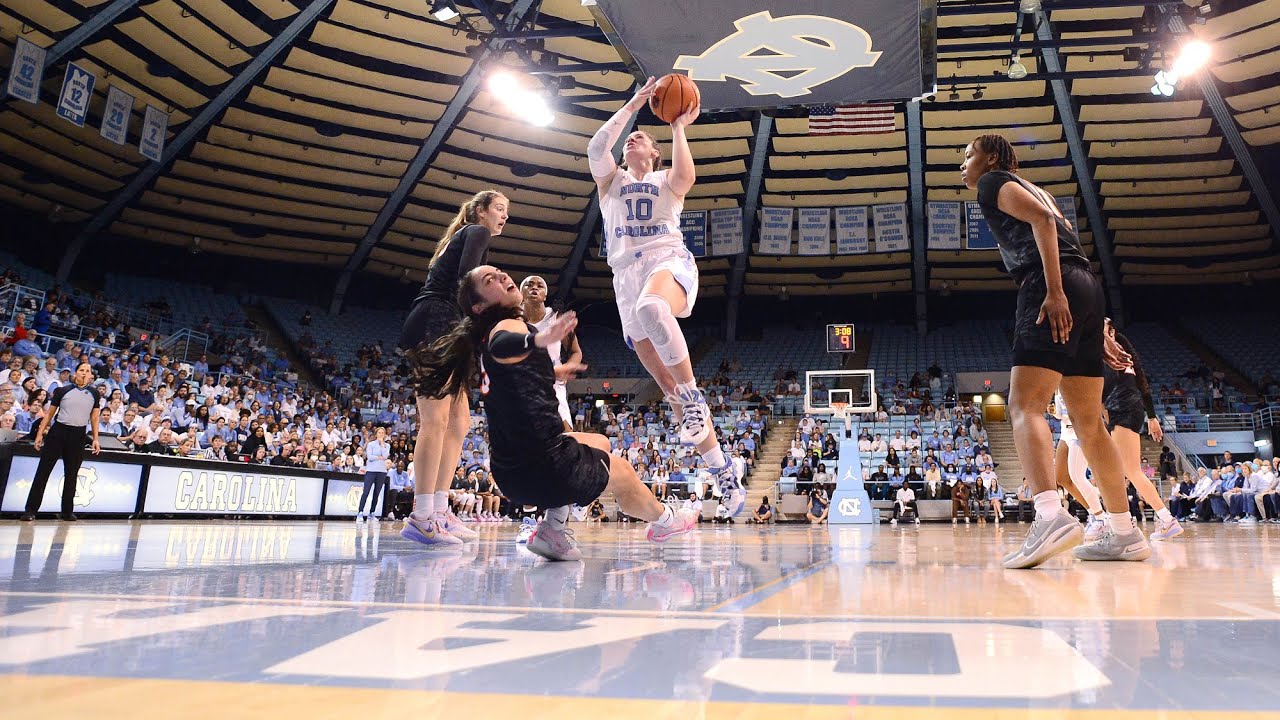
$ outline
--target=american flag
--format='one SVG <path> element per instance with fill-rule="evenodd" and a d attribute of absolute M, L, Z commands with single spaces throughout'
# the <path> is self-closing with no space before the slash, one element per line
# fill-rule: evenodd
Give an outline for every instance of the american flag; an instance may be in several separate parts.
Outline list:
<path fill-rule="evenodd" d="M 890 104 L 852 105 L 841 105 L 837 106 L 826 104 L 809 107 L 809 135 L 849 135 L 887 133 L 896 131 L 894 106 Z"/>

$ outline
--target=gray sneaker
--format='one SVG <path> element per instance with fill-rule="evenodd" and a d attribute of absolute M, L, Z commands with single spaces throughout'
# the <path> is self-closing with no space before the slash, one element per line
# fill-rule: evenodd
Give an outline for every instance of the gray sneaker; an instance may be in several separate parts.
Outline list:
<path fill-rule="evenodd" d="M 1007 569 L 1025 569 L 1037 566 L 1056 554 L 1080 544 L 1083 539 L 1083 529 L 1080 523 L 1072 516 L 1064 511 L 1046 519 L 1037 518 L 1033 521 L 1023 545 L 1017 550 L 1004 557 L 1003 566 Z"/>
<path fill-rule="evenodd" d="M 1135 529 L 1128 533 L 1118 534 L 1109 528 L 1095 541 L 1075 548 L 1072 553 L 1077 559 L 1088 561 L 1142 561 L 1151 557 L 1151 548 L 1147 540 L 1139 530 Z"/>
<path fill-rule="evenodd" d="M 547 559 L 555 561 L 577 561 L 582 559 L 582 555 L 573 537 L 572 531 L 567 529 L 557 530 L 552 528 L 547 522 L 543 521 L 539 523 L 535 531 L 527 540 L 526 547 L 532 552 Z"/>

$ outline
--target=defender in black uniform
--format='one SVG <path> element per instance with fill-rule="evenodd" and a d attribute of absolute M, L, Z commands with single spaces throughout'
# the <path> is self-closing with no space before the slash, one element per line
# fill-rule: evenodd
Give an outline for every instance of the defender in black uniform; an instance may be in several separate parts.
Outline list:
<path fill-rule="evenodd" d="M 1029 568 L 1083 541 L 1082 526 L 1061 507 L 1055 483 L 1052 437 L 1043 411 L 1060 387 L 1081 446 L 1094 469 L 1112 527 L 1075 554 L 1084 559 L 1140 560 L 1150 556 L 1150 547 L 1128 515 L 1123 470 L 1117 450 L 1102 421 L 1104 295 L 1073 228 L 1064 219 L 1050 194 L 1017 176 L 1018 162 L 1013 146 L 1000 135 L 982 135 L 967 146 L 960 174 L 965 186 L 978 191 L 978 201 L 997 241 L 1006 267 L 1019 287 L 1013 346 L 1013 363 L 1009 402 L 1018 454 L 1035 495 L 1036 518 L 1022 547 L 1004 558 L 1005 568 Z"/>
<path fill-rule="evenodd" d="M 405 352 L 413 369 L 418 411 L 418 429 L 413 458 L 415 503 L 413 513 L 402 534 L 406 538 L 429 545 L 455 545 L 478 538 L 477 533 L 463 524 L 450 510 L 448 492 L 470 423 L 467 387 L 445 394 L 422 375 L 422 368 L 433 356 L 433 343 L 452 331 L 464 315 L 455 302 L 460 278 L 485 260 L 491 236 L 500 235 L 508 218 L 509 203 L 506 197 L 493 189 L 478 193 L 462 206 L 437 246 L 423 288 L 413 303 L 403 326 L 399 344 Z"/>
<path fill-rule="evenodd" d="M 561 314 L 541 332 L 522 318 L 523 294 L 507 274 L 491 266 L 479 266 L 463 277 L 457 302 L 466 314 L 464 321 L 434 346 L 434 353 L 423 366 L 423 381 L 447 395 L 465 392 L 482 368 L 489 378 L 486 412 L 489 425 L 492 476 L 515 505 L 537 505 L 550 511 L 527 542 L 528 549 L 552 560 L 576 560 L 582 557 L 565 526 L 568 513 L 551 513 L 550 509 L 566 509 L 570 504 L 588 505 L 607 490 L 614 493 L 622 512 L 650 522 L 648 538 L 657 543 L 692 530 L 698 520 L 690 510 L 673 511 L 655 499 L 626 460 L 610 454 L 609 440 L 598 434 L 565 432 L 554 390 L 555 370 L 546 348 L 566 338 L 578 324 L 573 312 Z M 576 363 L 560 369 L 569 373 L 586 367 Z"/>
<path fill-rule="evenodd" d="M 1104 391 L 1104 405 L 1108 415 L 1108 428 L 1120 453 L 1126 477 L 1142 498 L 1156 512 L 1157 528 L 1150 536 L 1150 540 L 1167 540 L 1183 533 L 1183 528 L 1168 509 L 1157 488 L 1141 469 L 1141 433 L 1144 426 L 1155 441 L 1160 442 L 1164 435 L 1156 415 L 1150 388 L 1137 351 L 1124 335 L 1119 332 L 1108 318 L 1105 327 L 1105 342 L 1108 347 Z"/>
<path fill-rule="evenodd" d="M 30 488 L 25 510 L 20 519 L 24 521 L 34 520 L 42 502 L 47 483 L 55 464 L 62 460 L 64 480 L 61 495 L 61 519 L 69 521 L 77 520 L 73 510 L 79 470 L 84 457 L 86 435 L 92 434 L 92 454 L 97 455 L 100 451 L 98 433 L 101 396 L 95 387 L 89 384 L 93 378 L 93 367 L 86 362 L 78 365 L 74 375 L 73 384 L 60 387 L 52 395 L 50 401 L 52 411 L 46 414 L 36 434 L 34 444 L 41 456 Z"/>

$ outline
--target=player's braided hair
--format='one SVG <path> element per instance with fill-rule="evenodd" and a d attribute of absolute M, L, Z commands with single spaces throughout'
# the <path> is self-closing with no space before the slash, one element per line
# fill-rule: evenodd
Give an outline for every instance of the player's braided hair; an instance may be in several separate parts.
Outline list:
<path fill-rule="evenodd" d="M 997 165 L 996 169 L 1013 173 L 1017 173 L 1019 166 L 1017 156 L 1012 144 L 1002 136 L 997 134 L 988 134 L 977 137 L 974 141 L 974 146 L 983 152 L 997 155 Z"/>
<path fill-rule="evenodd" d="M 415 391 L 419 396 L 439 399 L 453 396 L 479 384 L 480 365 L 479 352 L 496 325 L 503 320 L 522 317 L 521 306 L 509 307 L 491 305 L 478 312 L 474 310 L 479 301 L 474 282 L 479 268 L 475 268 L 466 274 L 460 283 L 457 300 L 465 316 L 450 332 L 431 343 L 424 342 L 406 353 L 410 361 Z"/>

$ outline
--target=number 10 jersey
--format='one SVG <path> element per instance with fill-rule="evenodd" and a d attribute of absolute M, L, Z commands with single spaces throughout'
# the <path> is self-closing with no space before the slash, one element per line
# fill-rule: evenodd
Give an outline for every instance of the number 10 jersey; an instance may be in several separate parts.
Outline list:
<path fill-rule="evenodd" d="M 680 218 L 683 208 L 683 198 L 679 198 L 670 188 L 667 181 L 668 170 L 650 172 L 638 181 L 626 170 L 619 167 L 600 203 L 608 265 L 615 270 L 624 268 L 640 259 L 646 252 L 663 248 L 683 247 L 684 239 L 680 229 Z"/>

